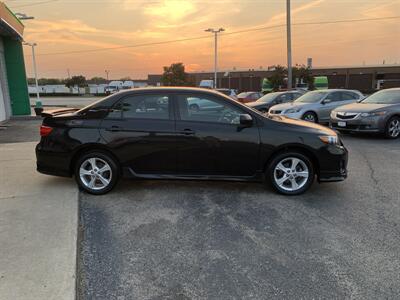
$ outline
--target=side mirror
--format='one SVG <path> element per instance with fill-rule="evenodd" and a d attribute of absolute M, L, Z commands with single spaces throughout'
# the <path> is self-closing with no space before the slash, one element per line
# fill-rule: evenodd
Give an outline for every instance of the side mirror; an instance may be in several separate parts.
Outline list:
<path fill-rule="evenodd" d="M 240 114 L 240 125 L 243 126 L 248 127 L 252 125 L 253 124 L 253 120 L 251 116 L 252 115 L 246 114 Z"/>
<path fill-rule="evenodd" d="M 331 103 L 331 99 L 324 99 L 322 102 L 322 104 L 326 104 Z"/>

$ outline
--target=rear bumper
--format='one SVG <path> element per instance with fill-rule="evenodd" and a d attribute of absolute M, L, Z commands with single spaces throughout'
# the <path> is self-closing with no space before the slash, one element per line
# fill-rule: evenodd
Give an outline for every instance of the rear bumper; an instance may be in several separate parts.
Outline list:
<path fill-rule="evenodd" d="M 70 171 L 70 165 L 71 159 L 69 153 L 62 153 L 47 151 L 43 150 L 40 143 L 36 147 L 35 151 L 36 153 L 36 157 L 37 171 L 44 174 L 51 175 L 66 177 L 71 177 L 72 175 Z"/>

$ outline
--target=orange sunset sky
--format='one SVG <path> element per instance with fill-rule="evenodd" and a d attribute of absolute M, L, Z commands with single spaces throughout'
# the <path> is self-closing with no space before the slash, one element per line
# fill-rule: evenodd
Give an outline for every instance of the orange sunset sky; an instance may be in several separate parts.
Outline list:
<path fill-rule="evenodd" d="M 277 64 L 286 64 L 286 29 L 275 25 L 285 24 L 286 0 L 211 0 L 191 1 L 167 0 L 163 1 L 119 0 L 60 0 L 56 1 L 36 0 L 7 0 L 6 4 L 14 11 L 34 16 L 35 20 L 23 21 L 26 27 L 24 37 L 27 42 L 37 42 L 38 77 L 67 77 L 67 69 L 73 75 L 82 74 L 89 78 L 95 76 L 105 77 L 104 69 L 110 70 L 110 78 L 130 77 L 135 79 L 146 78 L 148 73 L 161 73 L 163 66 L 176 62 L 183 62 L 189 71 L 209 71 L 213 69 L 213 37 L 203 29 L 224 27 L 226 31 L 219 39 L 219 66 L 221 70 L 240 69 L 258 69 Z M 400 0 L 292 0 L 292 23 L 298 23 L 356 19 L 387 18 L 382 20 L 316 25 L 293 25 L 292 32 L 293 63 L 305 64 L 307 57 L 312 57 L 314 66 L 363 65 L 382 64 L 383 60 L 388 64 L 400 63 Z M 25 47 L 25 58 L 28 76 L 32 77 L 30 49 Z M 170 43 L 141 46 L 140 45 L 195 37 L 199 39 Z M 250 31 L 239 33 L 234 32 L 260 27 L 273 27 L 268 29 Z"/>

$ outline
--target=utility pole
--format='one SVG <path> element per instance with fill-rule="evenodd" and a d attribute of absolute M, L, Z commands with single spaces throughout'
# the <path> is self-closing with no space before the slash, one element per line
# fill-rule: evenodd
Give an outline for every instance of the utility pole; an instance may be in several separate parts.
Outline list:
<path fill-rule="evenodd" d="M 291 13 L 290 0 L 286 0 L 286 4 L 287 26 L 287 60 L 288 68 L 287 66 L 288 72 L 288 81 L 287 86 L 288 84 L 288 90 L 292 90 L 292 60 L 291 41 Z"/>
<path fill-rule="evenodd" d="M 69 68 L 67 69 L 68 79 L 70 79 L 70 69 Z"/>
<path fill-rule="evenodd" d="M 109 74 L 110 70 L 105 70 L 107 82 L 109 79 Z"/>
<path fill-rule="evenodd" d="M 209 28 L 204 31 L 214 33 L 214 87 L 216 90 L 217 86 L 217 68 L 218 56 L 217 45 L 218 37 L 218 33 L 225 31 L 225 29 L 224 28 L 220 28 L 217 30 L 212 29 L 214 28 Z"/>
<path fill-rule="evenodd" d="M 38 80 L 37 73 L 36 61 L 35 54 L 35 46 L 37 46 L 37 44 L 35 43 L 29 43 L 25 42 L 24 45 L 30 46 L 32 50 L 32 57 L 34 73 L 35 78 L 36 92 L 37 97 L 36 104 L 40 103 L 39 90 Z"/>

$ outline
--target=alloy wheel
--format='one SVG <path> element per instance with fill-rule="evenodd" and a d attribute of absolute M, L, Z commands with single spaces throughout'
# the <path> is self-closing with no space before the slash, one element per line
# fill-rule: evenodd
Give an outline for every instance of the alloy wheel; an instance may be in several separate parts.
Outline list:
<path fill-rule="evenodd" d="M 85 160 L 81 165 L 79 170 L 79 174 L 81 181 L 88 189 L 95 190 L 101 190 L 105 188 L 110 184 L 112 177 L 112 170 L 109 164 L 104 160 L 100 158 L 96 157 L 92 157 Z"/>
<path fill-rule="evenodd" d="M 304 187 L 308 180 L 310 175 L 308 167 L 304 161 L 296 157 L 288 157 L 281 160 L 276 166 L 274 170 L 274 179 L 277 185 L 282 189 L 286 191 L 293 192 L 297 191 Z"/>
<path fill-rule="evenodd" d="M 303 120 L 315 123 L 316 121 L 315 117 L 314 115 L 309 113 L 309 114 L 304 115 Z"/>
<path fill-rule="evenodd" d="M 389 135 L 393 138 L 395 138 L 399 136 L 400 134 L 400 120 L 398 119 L 393 119 L 389 124 L 388 129 Z"/>

